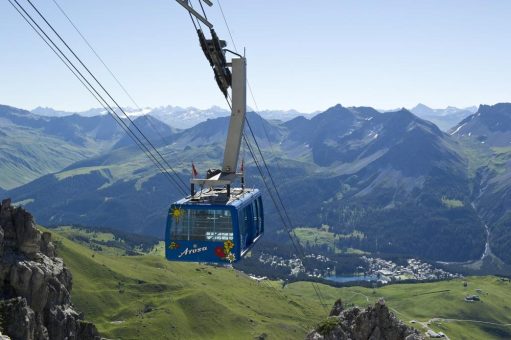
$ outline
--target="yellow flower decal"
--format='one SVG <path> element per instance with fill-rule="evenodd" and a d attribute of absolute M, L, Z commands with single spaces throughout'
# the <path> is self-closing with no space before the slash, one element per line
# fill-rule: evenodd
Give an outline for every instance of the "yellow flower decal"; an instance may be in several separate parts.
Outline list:
<path fill-rule="evenodd" d="M 222 259 L 230 261 L 232 263 L 235 259 L 235 255 L 230 251 L 235 247 L 234 243 L 230 240 L 226 240 L 225 242 L 224 240 L 223 250 L 221 246 L 217 247 L 219 250 L 217 255 L 221 257 Z"/>
<path fill-rule="evenodd" d="M 178 244 L 175 242 L 171 242 L 171 243 L 169 247 L 171 249 L 175 249 L 179 248 L 179 244 Z"/>
<path fill-rule="evenodd" d="M 179 222 L 180 218 L 184 215 L 184 211 L 182 209 L 178 208 L 174 208 L 171 213 L 172 217 L 177 221 L 175 222 Z"/>
<path fill-rule="evenodd" d="M 227 252 L 231 252 L 229 251 L 234 247 L 234 243 L 230 240 L 226 240 L 224 243 L 224 248 Z"/>

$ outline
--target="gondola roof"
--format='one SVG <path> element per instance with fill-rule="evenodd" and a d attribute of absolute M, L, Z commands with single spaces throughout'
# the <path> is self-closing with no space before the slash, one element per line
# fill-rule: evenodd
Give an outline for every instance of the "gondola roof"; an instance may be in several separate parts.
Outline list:
<path fill-rule="evenodd" d="M 227 205 L 237 207 L 248 201 L 255 199 L 259 195 L 260 191 L 254 188 L 231 188 L 229 198 L 227 195 L 227 188 L 210 188 L 198 192 L 193 196 L 186 197 L 174 203 L 174 204 L 187 205 Z"/>

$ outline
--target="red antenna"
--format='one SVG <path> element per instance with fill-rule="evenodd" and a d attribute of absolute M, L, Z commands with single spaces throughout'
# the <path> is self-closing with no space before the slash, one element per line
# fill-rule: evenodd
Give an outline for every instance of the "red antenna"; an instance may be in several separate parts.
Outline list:
<path fill-rule="evenodd" d="M 244 158 L 242 158 L 241 163 L 240 169 L 241 175 L 241 186 L 243 190 L 245 187 L 244 170 Z"/>
<path fill-rule="evenodd" d="M 192 160 L 192 177 L 195 178 L 198 176 L 198 172 Z"/>

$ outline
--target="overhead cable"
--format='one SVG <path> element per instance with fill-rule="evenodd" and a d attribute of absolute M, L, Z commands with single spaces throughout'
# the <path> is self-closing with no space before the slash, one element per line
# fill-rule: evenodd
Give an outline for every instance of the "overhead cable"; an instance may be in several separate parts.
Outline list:
<path fill-rule="evenodd" d="M 144 152 L 164 175 L 177 186 L 178 190 L 184 190 L 172 175 L 171 176 L 163 165 L 127 124 L 123 119 L 119 117 L 115 111 L 105 99 L 83 74 L 59 47 L 48 35 L 45 31 L 17 0 L 8 0 L 9 2 L 38 35 L 52 50 L 73 74 L 105 109 L 123 129 L 128 135 Z M 37 9 L 29 0 L 27 0 L 43 19 L 47 24 L 68 48 L 69 47 Z M 105 93 L 111 97 L 107 91 L 102 86 L 71 49 L 74 56 L 79 60 L 82 65 L 103 89 Z M 143 133 L 139 131 L 142 137 L 147 139 Z M 128 118 L 128 120 L 137 128 L 135 124 Z M 150 146 L 155 147 L 149 142 Z"/>

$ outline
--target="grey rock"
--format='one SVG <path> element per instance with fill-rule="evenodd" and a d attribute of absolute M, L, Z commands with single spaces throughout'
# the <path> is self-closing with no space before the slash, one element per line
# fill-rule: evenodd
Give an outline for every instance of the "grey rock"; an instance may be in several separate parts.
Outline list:
<path fill-rule="evenodd" d="M 18 297 L 7 300 L 0 301 L 0 314 L 2 317 L 2 321 L 3 333 L 6 333 L 12 340 L 23 339 L 34 339 L 35 331 L 35 314 L 32 309 L 28 305 L 26 299 L 21 297 Z"/>
<path fill-rule="evenodd" d="M 330 317 L 319 325 L 305 337 L 308 340 L 400 340 L 422 340 L 424 339 L 417 330 L 407 326 L 390 312 L 382 298 L 373 306 L 367 307 L 365 310 L 355 307 L 347 309 L 342 309 L 342 303 L 339 299 L 334 305 Z"/>
<path fill-rule="evenodd" d="M 98 332 L 94 324 L 90 323 L 91 322 L 86 322 L 80 319 L 77 319 L 77 338 L 75 339 L 99 339 Z M 415 340 L 413 339 L 406 339 L 409 340 Z"/>
<path fill-rule="evenodd" d="M 19 262 L 12 265 L 11 264 L 10 283 L 13 288 L 14 288 L 16 295 L 23 296 L 31 296 L 30 285 L 30 280 L 32 275 L 32 271 L 31 267 L 27 264 L 23 262 Z"/>
<path fill-rule="evenodd" d="M 51 233 L 47 232 L 43 232 L 42 234 L 41 243 L 41 252 L 47 256 L 51 258 L 55 257 L 55 247 L 51 241 Z"/>
<path fill-rule="evenodd" d="M 3 254 L 4 244 L 4 233 L 3 229 L 0 224 L 0 254 Z"/>
<path fill-rule="evenodd" d="M 62 339 L 71 340 L 76 339 L 93 340 L 100 339 L 96 327 L 92 324 L 83 320 L 83 315 L 76 311 L 72 305 L 70 293 L 72 286 L 72 274 L 65 266 L 62 259 L 55 256 L 55 248 L 51 240 L 51 234 L 47 232 L 42 233 L 36 228 L 31 215 L 21 208 L 12 207 L 9 200 L 3 200 L 0 209 L 0 295 L 7 300 L 0 300 L 0 331 L 13 339 L 44 340 L 53 339 L 57 340 Z"/>
<path fill-rule="evenodd" d="M 9 198 L 3 199 L 0 207 L 0 214 L 4 214 L 4 211 L 7 211 L 11 206 L 11 199 Z"/>
<path fill-rule="evenodd" d="M 17 214 L 14 215 L 14 222 L 18 244 L 19 249 L 24 253 L 28 255 L 32 255 L 40 251 L 41 232 L 35 228 L 31 215 L 27 212 L 21 209 L 16 209 Z"/>
<path fill-rule="evenodd" d="M 338 299 L 334 304 L 334 305 L 331 310 L 329 316 L 339 316 L 344 309 L 343 304 L 341 299 Z"/>

